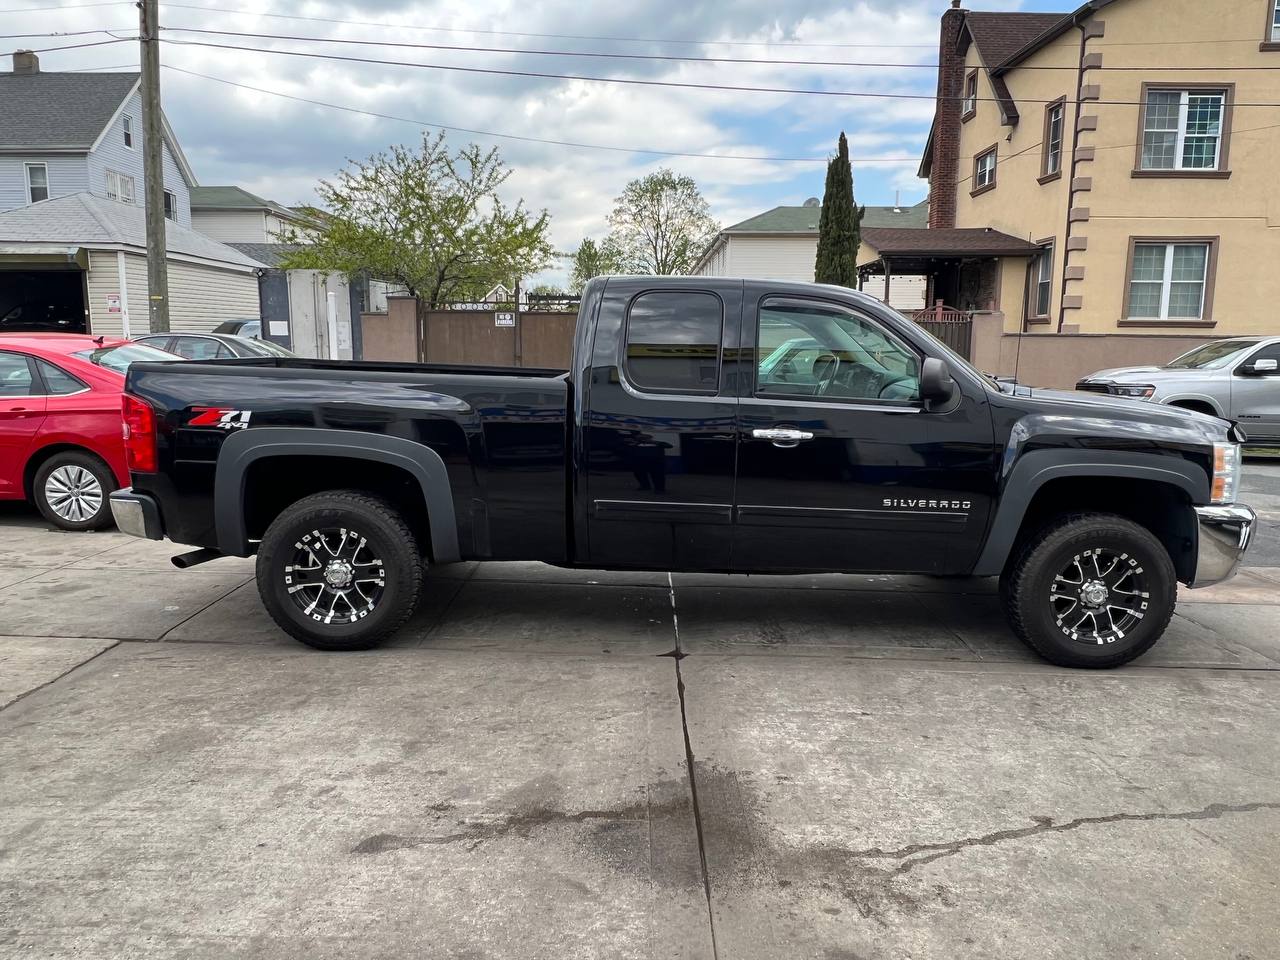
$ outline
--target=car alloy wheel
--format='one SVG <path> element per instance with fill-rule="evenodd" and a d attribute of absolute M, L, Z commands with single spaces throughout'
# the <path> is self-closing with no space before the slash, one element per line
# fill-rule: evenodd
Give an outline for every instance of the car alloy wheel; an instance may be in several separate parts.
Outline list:
<path fill-rule="evenodd" d="M 350 528 L 316 528 L 296 540 L 290 561 L 284 565 L 284 581 L 291 600 L 307 617 L 324 624 L 350 624 L 368 616 L 377 606 L 386 586 L 386 569 L 365 536 Z"/>
<path fill-rule="evenodd" d="M 1064 634 L 1074 641 L 1089 644 L 1104 645 L 1123 640 L 1145 617 L 1151 599 L 1144 569 L 1131 554 L 1096 548 L 1077 553 L 1055 576 L 1049 590 L 1049 600 L 1055 621 Z"/>
<path fill-rule="evenodd" d="M 101 483 L 92 472 L 76 464 L 65 464 L 50 472 L 44 483 L 44 496 L 51 510 L 64 520 L 80 524 L 95 517 L 103 510 L 104 494 Z"/>

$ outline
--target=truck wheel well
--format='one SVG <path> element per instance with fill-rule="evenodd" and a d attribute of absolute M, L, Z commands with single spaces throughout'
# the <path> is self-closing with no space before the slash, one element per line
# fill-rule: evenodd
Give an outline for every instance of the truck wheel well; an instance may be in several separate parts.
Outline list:
<path fill-rule="evenodd" d="M 1127 518 L 1151 531 L 1162 542 L 1169 554 L 1180 581 L 1189 582 L 1194 575 L 1196 544 L 1195 518 L 1187 495 L 1176 486 L 1156 481 L 1108 477 L 1063 477 L 1046 482 L 1035 494 L 1026 511 L 1010 558 L 1017 556 L 1023 543 L 1064 514 L 1087 512 L 1115 514 Z"/>
<path fill-rule="evenodd" d="M 245 527 L 250 540 L 260 540 L 271 523 L 292 504 L 308 496 L 329 490 L 359 490 L 385 499 L 399 512 L 414 534 L 424 555 L 430 555 L 431 545 L 428 513 L 422 491 L 417 479 L 409 471 L 388 464 L 354 457 L 289 455 L 264 457 L 254 461 L 247 469 L 244 479 L 245 490 L 253 493 L 245 498 Z"/>
<path fill-rule="evenodd" d="M 1177 400 L 1167 404 L 1170 406 L 1207 414 L 1213 416 L 1219 416 L 1218 411 L 1214 409 L 1212 405 L 1204 401 L 1190 400 Z"/>
<path fill-rule="evenodd" d="M 41 467 L 52 457 L 60 453 L 76 453 L 91 457 L 103 463 L 115 483 L 119 482 L 115 475 L 115 471 L 96 453 L 87 447 L 70 443 L 55 443 L 41 448 L 33 453 L 24 468 L 23 475 L 23 487 L 24 495 L 29 501 L 33 495 L 35 479 Z"/>

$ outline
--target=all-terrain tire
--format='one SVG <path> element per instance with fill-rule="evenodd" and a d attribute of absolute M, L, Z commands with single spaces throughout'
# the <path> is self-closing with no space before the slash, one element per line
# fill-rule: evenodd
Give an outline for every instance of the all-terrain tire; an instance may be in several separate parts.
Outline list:
<path fill-rule="evenodd" d="M 1148 651 L 1163 635 L 1173 614 L 1177 595 L 1177 576 L 1166 548 L 1149 530 L 1124 518 L 1109 514 L 1091 513 L 1064 516 L 1024 541 L 1002 580 L 1000 593 L 1012 628 L 1022 641 L 1046 660 L 1062 666 L 1102 669 L 1123 665 Z M 1120 558 L 1120 571 L 1133 570 L 1134 579 L 1122 582 L 1129 590 L 1122 601 L 1137 611 L 1141 619 L 1119 636 L 1100 641 L 1083 631 L 1073 637 L 1074 616 L 1061 613 L 1071 602 L 1053 596 L 1078 590 L 1068 579 L 1055 579 L 1082 561 L 1086 569 L 1101 550 L 1104 568 L 1110 558 Z M 1099 618 L 1104 625 L 1108 622 L 1105 614 Z M 1136 598 L 1133 591 L 1141 583 Z"/>
<path fill-rule="evenodd" d="M 71 450 L 54 453 L 38 469 L 33 479 L 31 491 L 33 502 L 47 521 L 64 530 L 81 531 L 102 529 L 114 523 L 107 497 L 117 486 L 117 481 L 106 463 L 91 453 Z"/>
<path fill-rule="evenodd" d="M 425 567 L 414 534 L 397 511 L 386 500 L 358 491 L 336 490 L 310 496 L 291 505 L 272 522 L 261 541 L 256 560 L 256 578 L 262 602 L 276 623 L 287 633 L 311 647 L 331 651 L 365 650 L 376 646 L 400 629 L 416 608 Z M 327 578 L 335 572 L 334 587 Z M 341 582 L 346 573 L 350 582 Z"/>

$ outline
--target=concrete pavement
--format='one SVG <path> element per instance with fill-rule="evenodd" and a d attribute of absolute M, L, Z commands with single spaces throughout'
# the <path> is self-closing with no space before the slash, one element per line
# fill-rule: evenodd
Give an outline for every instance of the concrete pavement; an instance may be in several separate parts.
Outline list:
<path fill-rule="evenodd" d="M 758 578 L 564 571 L 535 564 L 470 564 L 434 571 L 425 605 L 391 647 L 356 655 L 319 654 L 283 637 L 260 608 L 248 561 L 223 560 L 181 572 L 167 566 L 172 547 L 110 534 L 64 535 L 15 510 L 0 517 L 0 646 L 0 957 L 623 957 L 742 958 L 1171 957 L 1236 959 L 1274 957 L 1280 926 L 1274 905 L 1280 882 L 1280 568 L 1255 565 L 1230 584 L 1186 595 L 1167 637 L 1135 666 L 1102 674 L 1055 669 L 1031 657 L 1002 624 L 989 583 L 877 577 Z"/>

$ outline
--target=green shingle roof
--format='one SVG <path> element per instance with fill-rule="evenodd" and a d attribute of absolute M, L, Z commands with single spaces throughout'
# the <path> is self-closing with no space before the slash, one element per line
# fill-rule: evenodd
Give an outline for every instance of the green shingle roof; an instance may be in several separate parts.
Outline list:
<path fill-rule="evenodd" d="M 779 206 L 727 228 L 722 232 L 728 234 L 759 233 L 793 233 L 802 234 L 817 233 L 821 207 L 789 206 Z M 928 206 L 926 200 L 912 206 L 867 206 L 862 223 L 862 227 L 879 227 L 926 228 L 928 220 Z"/>

